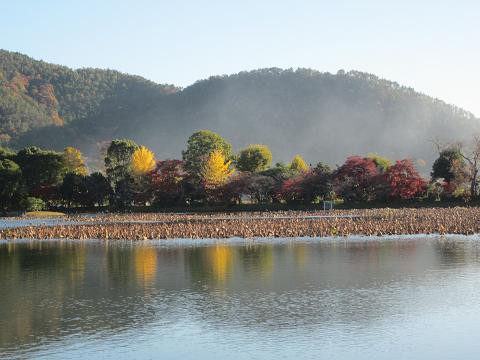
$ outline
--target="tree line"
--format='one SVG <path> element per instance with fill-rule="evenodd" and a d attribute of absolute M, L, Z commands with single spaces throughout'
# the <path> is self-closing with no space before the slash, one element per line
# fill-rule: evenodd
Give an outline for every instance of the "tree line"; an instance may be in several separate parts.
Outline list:
<path fill-rule="evenodd" d="M 37 210 L 56 207 L 77 208 L 109 207 L 118 210 L 125 210 L 140 206 L 149 206 L 157 208 L 243 204 L 271 204 L 276 203 L 299 204 L 312 204 L 324 201 L 342 201 L 346 203 L 382 201 L 386 203 L 398 200 L 404 200 L 460 198 L 467 200 L 478 196 L 478 167 L 480 163 L 480 140 L 476 137 L 470 147 L 459 144 L 437 145 L 439 155 L 432 168 L 431 179 L 426 179 L 421 176 L 410 159 L 404 159 L 393 162 L 377 154 L 348 157 L 343 164 L 334 168 L 320 162 L 314 166 L 307 164 L 300 155 L 296 155 L 289 164 L 277 163 L 272 166 L 272 153 L 266 145 L 252 144 L 235 154 L 230 143 L 218 134 L 208 130 L 200 130 L 191 135 L 182 154 L 182 159 L 155 160 L 155 153 L 129 139 L 112 140 L 105 153 L 103 172 L 89 172 L 82 154 L 78 149 L 68 147 L 62 152 L 43 150 L 37 147 L 28 147 L 17 152 L 0 147 L 0 207 L 1 211 L 16 210 Z"/>

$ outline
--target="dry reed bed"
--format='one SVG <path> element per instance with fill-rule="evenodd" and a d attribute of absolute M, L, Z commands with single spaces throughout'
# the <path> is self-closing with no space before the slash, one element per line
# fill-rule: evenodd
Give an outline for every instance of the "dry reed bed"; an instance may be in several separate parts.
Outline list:
<path fill-rule="evenodd" d="M 81 220 L 92 222 L 91 224 L 74 225 L 32 226 L 0 230 L 0 239 L 17 239 L 21 238 L 44 239 L 66 238 L 71 239 L 124 239 L 133 240 L 179 238 L 280 237 L 310 237 L 367 235 L 434 234 L 472 234 L 480 232 L 480 208 L 458 207 L 454 208 L 406 209 L 382 209 L 323 212 L 284 212 L 221 214 L 132 214 L 103 215 Z M 312 215 L 359 216 L 353 217 L 307 218 Z M 150 221 L 150 223 L 136 223 L 127 221 Z"/>
<path fill-rule="evenodd" d="M 256 218 L 265 219 L 289 217 L 300 217 L 320 215 L 321 216 L 346 216 L 357 215 L 358 211 L 350 210 L 336 210 L 327 212 L 319 211 L 286 211 L 264 212 L 245 212 L 223 213 L 126 213 L 96 214 L 92 216 L 85 215 L 81 216 L 70 216 L 64 220 L 80 222 L 92 222 L 96 223 L 103 222 L 130 222 L 141 221 L 145 222 L 164 221 L 172 221 L 204 219 L 245 219 Z"/>

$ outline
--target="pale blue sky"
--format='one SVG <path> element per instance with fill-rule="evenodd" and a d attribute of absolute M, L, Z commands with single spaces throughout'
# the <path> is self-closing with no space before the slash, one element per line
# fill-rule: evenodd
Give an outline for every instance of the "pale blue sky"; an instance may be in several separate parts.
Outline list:
<path fill-rule="evenodd" d="M 90 67 L 111 68 L 143 76 L 157 82 L 186 86 L 199 79 L 218 74 L 227 74 L 264 67 L 307 67 L 335 73 L 338 69 L 368 71 L 468 109 L 480 117 L 480 70 L 480 1 L 412 0 L 395 1 L 383 0 L 282 1 L 258 0 L 219 1 L 87 0 L 43 0 L 0 0 L 0 48 L 22 52 L 35 58 L 72 67 Z"/>

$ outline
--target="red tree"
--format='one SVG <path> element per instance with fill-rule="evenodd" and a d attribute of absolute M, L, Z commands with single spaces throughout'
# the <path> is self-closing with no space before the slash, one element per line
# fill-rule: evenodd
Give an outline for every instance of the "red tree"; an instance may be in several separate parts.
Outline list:
<path fill-rule="evenodd" d="M 368 201 L 373 200 L 377 197 L 377 193 L 382 187 L 381 177 L 377 166 L 374 160 L 370 158 L 365 158 L 358 156 L 352 156 L 347 158 L 344 164 L 335 171 L 334 176 L 334 181 L 336 190 L 341 196 L 347 200 L 356 201 Z"/>
<path fill-rule="evenodd" d="M 303 185 L 304 183 L 304 175 L 300 175 L 294 178 L 287 179 L 283 182 L 279 191 L 277 194 L 277 198 L 282 199 L 288 202 L 295 202 L 303 200 L 305 194 Z"/>
<path fill-rule="evenodd" d="M 409 199 L 423 195 L 425 193 L 427 185 L 426 181 L 421 177 L 415 168 L 413 162 L 408 159 L 396 161 L 396 164 L 390 167 L 385 174 L 387 182 L 390 188 L 390 197 L 397 199 Z"/>
<path fill-rule="evenodd" d="M 277 193 L 277 198 L 289 202 L 299 202 L 310 203 L 316 199 L 324 199 L 330 195 L 332 190 L 331 183 L 331 172 L 312 170 L 311 171 L 305 172 L 295 177 L 284 180 L 280 188 Z"/>
<path fill-rule="evenodd" d="M 158 205 L 170 206 L 175 205 L 181 202 L 183 198 L 183 186 L 182 182 L 186 175 L 183 166 L 183 161 L 179 160 L 167 160 L 163 161 L 158 161 L 154 170 L 149 174 L 151 185 L 154 195 L 154 202 Z"/>
<path fill-rule="evenodd" d="M 31 195 L 34 197 L 40 198 L 46 202 L 52 202 L 60 199 L 59 191 L 57 186 L 49 184 L 43 184 L 39 185 L 33 189 Z"/>

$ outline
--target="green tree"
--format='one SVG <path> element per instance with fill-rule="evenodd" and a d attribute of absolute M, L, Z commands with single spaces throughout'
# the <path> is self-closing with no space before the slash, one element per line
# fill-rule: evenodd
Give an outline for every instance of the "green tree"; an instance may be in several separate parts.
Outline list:
<path fill-rule="evenodd" d="M 85 196 L 86 192 L 84 189 L 84 182 L 85 176 L 72 172 L 65 175 L 62 183 L 59 188 L 60 195 L 63 200 L 66 201 L 68 206 L 72 206 L 74 204 L 79 204 L 82 200 L 83 196 Z"/>
<path fill-rule="evenodd" d="M 58 185 L 62 180 L 65 173 L 65 167 L 63 154 L 58 152 L 41 150 L 39 147 L 29 147 L 22 150 L 20 150 L 15 158 L 15 162 L 21 167 L 23 177 L 28 193 L 30 194 L 42 185 Z"/>
<path fill-rule="evenodd" d="M 366 158 L 372 159 L 375 163 L 380 171 L 384 173 L 388 170 L 388 168 L 392 166 L 392 162 L 389 158 L 383 157 L 376 153 L 369 153 Z"/>
<path fill-rule="evenodd" d="M 434 162 L 432 168 L 431 176 L 433 180 L 443 178 L 445 181 L 450 182 L 455 179 L 455 170 L 463 168 L 465 166 L 465 162 L 458 148 L 451 147 L 440 151 L 439 156 Z"/>
<path fill-rule="evenodd" d="M 222 154 L 227 161 L 232 158 L 232 146 L 221 137 L 220 135 L 209 130 L 200 130 L 191 135 L 187 142 L 187 149 L 182 152 L 182 156 L 184 161 L 184 167 L 189 173 L 195 176 L 200 177 L 203 165 L 207 160 L 211 153 L 217 150 L 221 151 Z"/>
<path fill-rule="evenodd" d="M 288 179 L 297 175 L 296 171 L 291 169 L 290 166 L 282 162 L 278 162 L 272 167 L 264 171 L 260 172 L 261 175 L 267 176 L 272 178 L 276 181 L 278 182 L 282 182 L 287 179 Z"/>
<path fill-rule="evenodd" d="M 239 152 L 236 163 L 238 170 L 242 171 L 253 172 L 258 172 L 263 171 L 269 168 L 271 164 L 272 160 L 272 154 L 268 146 L 264 145 L 256 144 L 252 144 L 247 147 Z"/>
<path fill-rule="evenodd" d="M 305 193 L 309 196 L 306 197 L 313 200 L 330 200 L 334 198 L 335 194 L 333 190 L 333 178 L 332 180 L 333 171 L 329 165 L 319 162 L 313 169 L 311 176 L 306 176 L 303 184 Z"/>
<path fill-rule="evenodd" d="M 107 176 L 115 189 L 115 184 L 125 178 L 130 172 L 131 159 L 133 154 L 139 147 L 133 140 L 122 139 L 120 140 L 113 140 L 108 147 L 105 159 L 105 165 Z"/>
<path fill-rule="evenodd" d="M 17 164 L 12 161 L 8 159 L 0 160 L 0 210 L 17 209 L 19 208 L 19 205 L 23 195 L 22 188 L 22 173 L 20 168 Z"/>
<path fill-rule="evenodd" d="M 0 146 L 0 160 L 7 159 L 12 160 L 15 158 L 16 154 L 16 153 L 6 148 Z"/>
<path fill-rule="evenodd" d="M 328 176 L 332 175 L 333 171 L 331 167 L 329 165 L 322 162 L 319 162 L 313 169 L 314 172 L 320 174 L 324 174 Z"/>
<path fill-rule="evenodd" d="M 130 174 L 126 174 L 126 176 L 115 183 L 115 187 L 111 194 L 110 201 L 110 205 L 120 210 L 124 210 L 129 208 L 134 205 L 135 200 L 137 191 L 137 185 L 134 178 Z"/>
<path fill-rule="evenodd" d="M 82 188 L 84 189 L 85 193 L 80 200 L 80 204 L 84 206 L 88 206 L 92 207 L 96 205 L 101 206 L 105 204 L 107 200 L 111 195 L 112 191 L 110 184 L 107 178 L 101 173 L 95 172 L 86 177 L 83 178 Z"/>
<path fill-rule="evenodd" d="M 135 182 L 131 172 L 131 164 L 132 156 L 139 147 L 134 141 L 123 139 L 121 140 L 113 140 L 107 150 L 105 162 L 107 177 L 113 190 L 111 194 L 110 204 L 120 209 L 124 209 L 132 205 L 133 203 L 135 192 Z"/>
<path fill-rule="evenodd" d="M 258 174 L 269 178 L 274 181 L 264 181 L 268 186 L 267 193 L 262 197 L 267 198 L 273 202 L 278 202 L 278 199 L 276 195 L 280 190 L 283 183 L 287 180 L 298 176 L 298 171 L 292 169 L 289 165 L 279 162 L 272 167 Z"/>
<path fill-rule="evenodd" d="M 41 211 L 46 209 L 47 207 L 46 203 L 40 198 L 34 197 L 28 197 L 24 200 L 23 205 L 23 209 L 30 212 Z"/>

